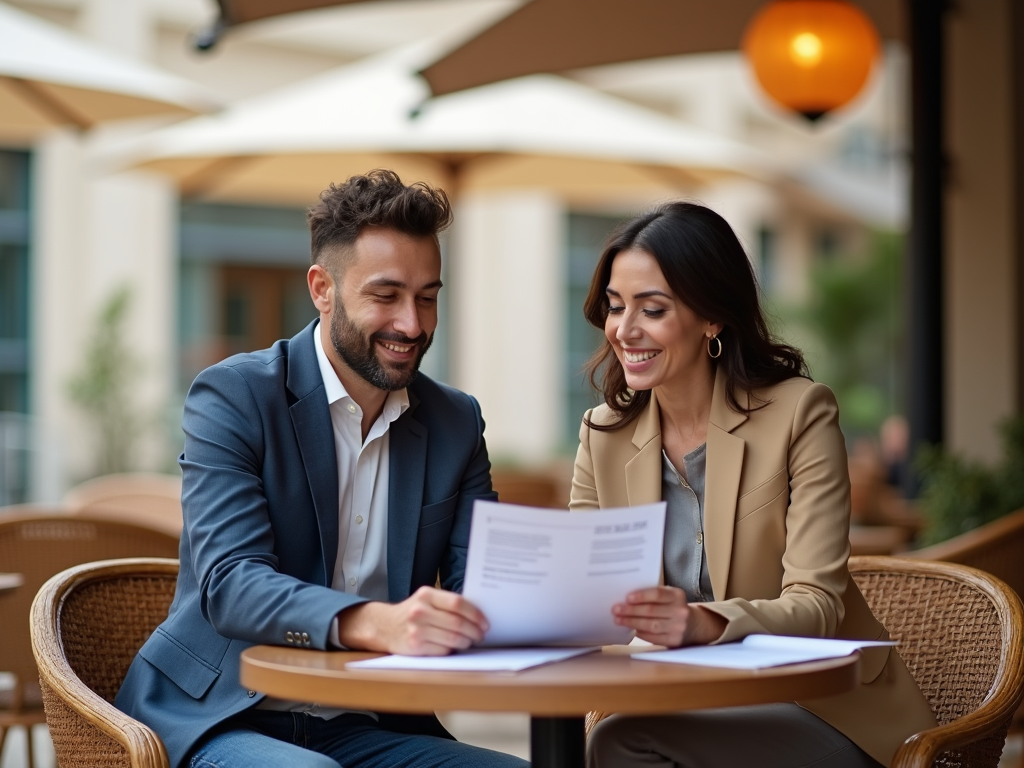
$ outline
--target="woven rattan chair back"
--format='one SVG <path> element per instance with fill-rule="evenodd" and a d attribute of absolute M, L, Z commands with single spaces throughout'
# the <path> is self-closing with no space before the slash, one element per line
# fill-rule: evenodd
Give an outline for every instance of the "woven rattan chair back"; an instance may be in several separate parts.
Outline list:
<path fill-rule="evenodd" d="M 901 748 L 894 765 L 929 765 L 980 768 L 997 767 L 1010 720 L 1024 693 L 1024 657 L 1021 647 L 1023 612 L 1018 596 L 999 580 L 986 573 L 960 565 L 883 557 L 852 557 L 849 568 L 872 611 L 898 643 L 897 650 L 932 707 L 942 733 L 958 735 L 953 741 L 916 735 Z M 943 748 L 925 761 L 902 762 L 915 752 L 938 745 Z"/>
<path fill-rule="evenodd" d="M 136 653 L 158 624 L 166 617 L 174 594 L 178 567 L 177 560 L 135 558 L 84 564 L 67 570 L 51 578 L 40 590 L 32 606 L 31 626 L 33 650 L 38 664 L 47 722 L 60 768 L 99 766 L 106 768 L 168 768 L 165 749 L 153 731 L 114 708 L 112 702 Z"/>
<path fill-rule="evenodd" d="M 18 589 L 0 595 L 0 626 L 5 627 L 0 639 L 0 670 L 13 673 L 22 682 L 35 682 L 37 674 L 29 639 L 29 610 L 33 597 L 45 581 L 62 570 L 85 562 L 115 558 L 143 556 L 177 558 L 178 542 L 176 537 L 147 528 L 123 522 L 52 514 L 30 514 L 26 515 L 0 515 L 0 572 L 21 573 L 23 583 Z"/>
<path fill-rule="evenodd" d="M 64 505 L 71 514 L 122 520 L 157 529 L 175 536 L 180 536 L 182 527 L 181 488 L 181 477 L 155 473 L 121 473 L 91 479 L 71 489 L 64 498 Z"/>
<path fill-rule="evenodd" d="M 957 563 L 980 569 L 996 576 L 1017 592 L 1024 600 L 1024 513 L 1022 509 L 975 529 L 938 544 L 908 553 L 907 558 Z"/>
<path fill-rule="evenodd" d="M 998 577 L 1013 589 L 1024 601 L 1024 508 L 948 540 L 907 554 L 910 558 L 958 563 L 979 569 Z M 1024 704 L 1014 714 L 1010 730 L 1019 733 L 1024 731 Z M 1024 750 L 1017 762 L 1018 768 L 1024 768 Z"/>

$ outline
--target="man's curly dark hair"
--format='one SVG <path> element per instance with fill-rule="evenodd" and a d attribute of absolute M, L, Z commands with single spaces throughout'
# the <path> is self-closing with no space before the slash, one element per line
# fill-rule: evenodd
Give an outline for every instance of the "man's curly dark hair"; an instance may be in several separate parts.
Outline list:
<path fill-rule="evenodd" d="M 311 235 L 311 263 L 323 265 L 325 256 L 336 253 L 342 255 L 353 245 L 361 232 L 367 227 L 380 227 L 394 230 L 413 237 L 435 237 L 450 225 L 452 217 L 451 206 L 446 193 L 423 182 L 405 185 L 393 170 L 375 169 L 364 175 L 352 176 L 340 185 L 331 184 L 320 196 L 320 202 L 307 211 L 307 220 Z"/>

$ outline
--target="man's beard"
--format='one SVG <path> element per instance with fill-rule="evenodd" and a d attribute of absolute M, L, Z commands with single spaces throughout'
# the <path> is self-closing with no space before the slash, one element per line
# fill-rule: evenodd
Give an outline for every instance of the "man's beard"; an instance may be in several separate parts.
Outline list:
<path fill-rule="evenodd" d="M 405 388 L 415 379 L 422 359 L 432 343 L 432 337 L 423 333 L 413 340 L 400 334 L 383 332 L 365 335 L 360 327 L 349 319 L 340 301 L 336 301 L 330 324 L 331 341 L 337 353 L 356 374 L 377 388 L 386 391 L 395 391 Z M 386 341 L 403 345 L 415 345 L 419 347 L 418 355 L 406 364 L 386 366 L 380 362 L 376 350 L 376 341 Z"/>

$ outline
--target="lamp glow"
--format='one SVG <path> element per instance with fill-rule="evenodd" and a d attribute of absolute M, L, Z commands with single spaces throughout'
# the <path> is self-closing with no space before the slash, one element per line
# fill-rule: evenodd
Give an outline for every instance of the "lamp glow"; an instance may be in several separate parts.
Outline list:
<path fill-rule="evenodd" d="M 867 82 L 880 48 L 878 36 L 871 22 L 859 8 L 843 0 L 777 0 L 762 8 L 751 21 L 745 33 L 742 47 L 760 85 L 773 100 L 813 121 L 853 99 Z"/>
<path fill-rule="evenodd" d="M 822 43 L 818 36 L 810 32 L 805 32 L 797 35 L 791 40 L 790 48 L 792 57 L 799 66 L 806 67 L 814 67 L 820 63 L 822 56 Z"/>

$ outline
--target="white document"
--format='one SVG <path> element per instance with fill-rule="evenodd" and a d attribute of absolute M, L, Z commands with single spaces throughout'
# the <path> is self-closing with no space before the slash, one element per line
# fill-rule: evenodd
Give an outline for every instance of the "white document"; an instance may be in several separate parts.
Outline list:
<path fill-rule="evenodd" d="M 614 625 L 611 608 L 633 590 L 656 586 L 660 579 L 666 503 L 573 514 L 479 500 L 474 507 L 463 595 L 483 612 L 491 627 L 481 645 L 492 646 L 512 645 L 527 646 L 548 645 L 587 646 L 628 643 L 633 631 Z"/>
<path fill-rule="evenodd" d="M 757 669 L 846 656 L 861 648 L 896 645 L 896 641 L 875 641 L 810 638 L 754 634 L 746 637 L 740 642 L 717 645 L 699 646 L 637 654 L 634 659 L 739 669 Z"/>
<path fill-rule="evenodd" d="M 591 652 L 599 648 L 517 648 L 513 649 L 473 649 L 439 657 L 424 657 L 393 655 L 368 660 L 346 663 L 346 668 L 357 669 L 388 670 L 465 671 L 492 672 L 517 672 L 525 669 L 555 662 Z"/>

